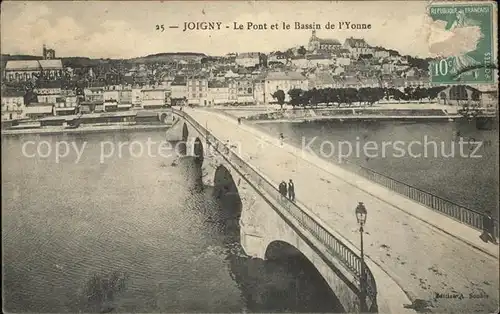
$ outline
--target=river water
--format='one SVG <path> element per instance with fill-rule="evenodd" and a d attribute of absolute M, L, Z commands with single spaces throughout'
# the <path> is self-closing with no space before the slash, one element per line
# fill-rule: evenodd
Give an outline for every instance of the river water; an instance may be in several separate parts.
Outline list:
<path fill-rule="evenodd" d="M 239 231 L 226 227 L 238 224 L 227 222 L 232 206 L 214 197 L 211 188 L 199 186 L 200 170 L 192 158 L 162 157 L 154 150 L 165 137 L 164 132 L 120 132 L 115 133 L 45 136 L 28 135 L 2 138 L 2 222 L 4 309 L 13 312 L 256 312 L 288 311 L 299 312 L 324 312 L 341 311 L 338 303 L 317 273 L 307 261 L 264 261 L 247 257 L 239 244 Z M 466 122 L 453 123 L 323 122 L 292 124 L 278 123 L 261 125 L 272 134 L 284 133 L 286 140 L 301 145 L 317 137 L 310 146 L 318 154 L 321 150 L 321 143 L 325 141 L 378 142 L 423 140 L 424 135 L 436 141 L 452 142 L 460 131 L 460 136 L 490 143 L 479 150 L 480 158 L 444 157 L 415 158 L 410 156 L 399 158 L 391 157 L 391 150 L 382 158 L 368 158 L 364 156 L 349 156 L 350 160 L 407 183 L 475 209 L 495 208 L 498 203 L 498 136 L 495 131 L 479 131 Z M 55 160 L 56 142 L 64 141 L 80 149 L 81 157 L 72 147 L 66 157 Z M 147 142 L 152 142 L 152 153 L 138 153 L 138 146 L 145 148 Z M 137 143 L 132 151 L 129 144 L 118 153 L 119 143 Z M 21 149 L 32 140 L 25 153 Z M 413 148 L 414 153 L 421 152 L 418 145 Z M 39 153 L 34 149 L 42 142 Z M 110 153 L 110 146 L 116 147 L 114 153 Z M 102 151 L 107 156 L 101 163 Z"/>
<path fill-rule="evenodd" d="M 99 134 L 2 137 L 2 224 L 4 309 L 10 312 L 266 312 L 280 311 L 307 312 L 330 312 L 342 310 L 322 279 L 308 262 L 298 259 L 293 262 L 259 260 L 246 257 L 239 244 L 239 231 L 228 227 L 226 213 L 232 206 L 214 197 L 211 189 L 199 187 L 200 170 L 192 158 L 161 157 L 153 147 L 152 153 L 139 153 L 139 145 L 145 148 L 147 142 L 162 143 L 166 135 L 162 132 L 120 132 Z M 55 160 L 56 142 L 71 144 L 67 156 Z M 120 152 L 110 153 L 111 147 L 117 147 L 125 143 Z M 101 163 L 102 150 L 106 156 Z M 133 150 L 127 142 L 135 145 Z"/>
<path fill-rule="evenodd" d="M 480 212 L 490 209 L 496 215 L 498 208 L 499 187 L 498 150 L 498 130 L 477 130 L 474 122 L 461 120 L 453 122 L 403 122 L 387 121 L 383 122 L 321 121 L 298 123 L 271 123 L 259 124 L 260 128 L 273 135 L 284 134 L 285 140 L 305 149 L 309 147 L 314 154 L 335 163 L 341 151 L 344 159 L 405 183 Z M 364 144 L 374 149 L 363 150 Z M 460 137 L 464 143 L 460 152 Z M 384 155 L 383 143 L 387 144 Z M 472 142 L 482 142 L 482 144 L 472 144 Z M 355 149 L 358 142 L 360 149 Z M 348 154 L 350 145 L 352 153 Z M 340 144 L 341 141 L 349 144 Z M 397 141 L 401 142 L 393 145 Z"/>

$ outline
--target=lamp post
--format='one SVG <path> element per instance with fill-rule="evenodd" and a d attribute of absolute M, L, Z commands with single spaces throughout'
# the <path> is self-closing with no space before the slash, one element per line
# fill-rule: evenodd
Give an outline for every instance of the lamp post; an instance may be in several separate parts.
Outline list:
<path fill-rule="evenodd" d="M 364 202 L 359 202 L 355 210 L 357 221 L 360 226 L 359 233 L 360 231 L 361 249 L 361 267 L 360 290 L 360 302 L 361 312 L 367 312 L 366 305 L 366 277 L 364 257 L 363 238 L 363 234 L 364 232 L 363 227 L 366 222 L 367 215 L 367 211 L 363 203 Z"/>

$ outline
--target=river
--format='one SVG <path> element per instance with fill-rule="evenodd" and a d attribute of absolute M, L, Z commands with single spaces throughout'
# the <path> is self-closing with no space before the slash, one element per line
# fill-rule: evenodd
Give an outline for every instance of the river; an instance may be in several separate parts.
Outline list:
<path fill-rule="evenodd" d="M 382 122 L 372 121 L 359 122 L 349 121 L 340 122 L 334 121 L 319 121 L 299 123 L 262 123 L 258 126 L 273 136 L 283 133 L 285 140 L 303 148 L 310 147 L 312 152 L 332 162 L 336 162 L 339 150 L 346 155 L 349 151 L 347 144 L 339 144 L 343 141 L 349 143 L 353 152 L 343 159 L 380 173 L 480 212 L 490 209 L 496 215 L 498 208 L 499 187 L 498 150 L 498 130 L 477 130 L 473 122 L 460 120 L 453 122 L 409 122 L 387 121 Z M 362 150 L 365 144 L 375 150 Z M 462 138 L 463 153 L 460 152 L 460 138 Z M 383 143 L 388 143 L 384 155 Z M 396 141 L 401 141 L 400 146 L 393 145 Z M 401 148 L 406 152 L 397 151 L 397 147 Z M 474 140 L 483 144 L 472 144 Z M 425 154 L 425 143 L 429 144 Z M 355 149 L 358 142 L 361 149 Z"/>
<path fill-rule="evenodd" d="M 157 154 L 141 154 L 124 146 L 120 153 L 116 151 L 101 161 L 102 148 L 123 143 L 136 143 L 135 149 L 148 142 L 161 143 L 165 137 L 164 132 L 129 132 L 96 134 L 24 135 L 2 138 L 2 224 L 4 309 L 10 312 L 269 312 L 279 311 L 306 312 L 339 312 L 340 306 L 310 263 L 298 259 L 295 263 L 247 258 L 239 244 L 239 231 L 227 227 L 226 214 L 232 206 L 215 198 L 210 188 L 199 187 L 200 170 L 192 158 L 161 157 Z M 69 143 L 68 155 L 57 159 L 54 155 L 57 141 Z"/>

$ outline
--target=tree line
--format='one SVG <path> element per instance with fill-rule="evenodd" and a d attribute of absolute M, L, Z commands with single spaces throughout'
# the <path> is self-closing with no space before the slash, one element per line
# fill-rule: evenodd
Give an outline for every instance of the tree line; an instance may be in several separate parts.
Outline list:
<path fill-rule="evenodd" d="M 339 106 L 343 104 L 349 106 L 355 103 L 363 105 L 372 105 L 381 100 L 387 100 L 392 99 L 398 101 L 421 101 L 424 99 L 432 100 L 437 98 L 440 92 L 447 88 L 444 86 L 438 86 L 434 87 L 407 87 L 402 90 L 394 88 L 369 87 L 357 88 L 323 88 L 319 89 L 315 88 L 309 90 L 295 89 L 288 90 L 288 94 L 290 98 L 289 104 L 293 106 L 317 106 L 318 104 L 335 105 Z M 454 87 L 454 91 L 450 92 L 450 99 L 467 99 L 467 93 L 464 85 Z M 284 90 L 278 90 L 271 95 L 282 107 L 285 102 L 286 96 Z M 479 100 L 479 92 L 473 89 L 471 100 Z"/>

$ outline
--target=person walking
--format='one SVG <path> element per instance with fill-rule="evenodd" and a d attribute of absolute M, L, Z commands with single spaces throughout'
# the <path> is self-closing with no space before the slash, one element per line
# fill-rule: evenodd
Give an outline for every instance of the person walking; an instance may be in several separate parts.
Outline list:
<path fill-rule="evenodd" d="M 284 137 L 283 133 L 280 133 L 280 146 L 283 146 L 284 138 Z"/>
<path fill-rule="evenodd" d="M 487 210 L 483 216 L 483 232 L 480 237 L 483 241 L 487 242 L 491 241 L 492 243 L 497 244 L 496 237 L 494 233 L 494 224 L 493 219 L 491 215 L 491 211 Z"/>
<path fill-rule="evenodd" d="M 286 198 L 287 194 L 287 185 L 285 181 L 282 181 L 280 184 L 280 188 L 281 200 L 284 200 Z"/>
<path fill-rule="evenodd" d="M 282 181 L 283 187 L 283 198 L 286 199 L 287 197 L 287 185 L 285 181 Z"/>
<path fill-rule="evenodd" d="M 289 179 L 288 186 L 288 195 L 289 199 L 293 202 L 295 201 L 295 197 L 294 184 L 292 180 L 293 179 Z"/>

